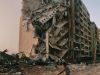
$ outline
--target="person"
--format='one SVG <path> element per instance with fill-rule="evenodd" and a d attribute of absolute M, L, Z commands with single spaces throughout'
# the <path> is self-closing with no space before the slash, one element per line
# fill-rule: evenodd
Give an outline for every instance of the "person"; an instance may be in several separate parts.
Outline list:
<path fill-rule="evenodd" d="M 68 66 L 68 62 L 67 64 L 65 61 L 61 64 L 63 64 L 64 70 L 59 73 L 58 75 L 62 74 L 65 70 L 65 73 L 66 75 L 70 75 L 70 70 Z"/>
<path fill-rule="evenodd" d="M 66 75 L 70 75 L 70 70 L 68 66 L 68 63 L 64 62 L 63 64 L 65 71 Z"/>

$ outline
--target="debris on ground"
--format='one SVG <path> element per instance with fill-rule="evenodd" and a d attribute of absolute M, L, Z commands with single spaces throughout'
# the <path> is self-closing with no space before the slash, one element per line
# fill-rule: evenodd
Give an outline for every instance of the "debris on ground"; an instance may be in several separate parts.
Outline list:
<path fill-rule="evenodd" d="M 40 60 L 36 61 L 36 60 L 34 61 L 27 57 L 23 54 L 22 53 L 20 57 L 19 58 L 19 53 L 17 54 L 10 55 L 6 53 L 7 51 L 5 50 L 1 52 L 0 53 L 0 75 L 58 75 L 61 71 L 61 74 L 59 75 L 66 75 L 64 70 L 64 66 L 60 64 L 57 64 L 52 61 L 50 63 L 50 60 L 44 61 Z M 68 64 L 69 69 L 70 71 L 70 75 L 100 75 L 100 63 L 93 64 L 89 64 L 87 65 L 83 63 L 81 64 Z"/>

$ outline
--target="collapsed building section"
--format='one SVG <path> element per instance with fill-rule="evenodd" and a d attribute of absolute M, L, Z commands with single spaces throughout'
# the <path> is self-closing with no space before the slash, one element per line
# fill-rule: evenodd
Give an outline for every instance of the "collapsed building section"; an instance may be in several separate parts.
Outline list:
<path fill-rule="evenodd" d="M 50 57 L 51 58 L 54 60 L 58 61 L 58 60 L 63 58 L 66 59 L 70 59 L 76 61 L 78 60 L 79 62 L 79 58 L 89 57 L 93 57 L 95 55 L 94 52 L 96 52 L 97 43 L 93 43 L 96 42 L 97 37 L 95 37 L 94 36 L 95 35 L 97 36 L 97 28 L 94 26 L 92 24 L 90 20 L 90 16 L 88 11 L 84 4 L 81 0 L 23 0 L 23 4 L 21 21 L 20 32 L 20 41 L 19 48 L 20 52 L 24 52 L 27 56 L 31 56 L 35 57 L 39 56 L 41 59 L 44 58 L 46 59 Z M 96 39 L 93 42 L 93 37 Z M 94 44 L 95 44 L 95 48 L 94 49 Z M 92 30 L 95 29 L 95 31 Z"/>
<path fill-rule="evenodd" d="M 32 32 L 33 35 L 38 38 L 38 43 L 36 47 L 34 52 L 36 53 L 34 54 L 42 54 L 43 56 L 48 58 L 49 55 L 52 59 L 55 59 L 62 58 L 68 50 L 68 34 L 69 36 L 68 29 L 68 14 L 67 16 L 68 12 L 68 2 L 65 0 L 61 1 L 63 0 L 50 0 L 52 1 L 46 0 L 34 0 L 36 1 L 31 0 L 31 1 L 26 0 L 24 1 L 23 2 L 23 10 L 22 8 L 23 16 L 22 14 L 23 18 L 24 26 L 26 26 L 26 30 L 27 32 L 30 31 L 30 24 L 35 29 L 34 32 Z M 32 40 L 30 39 L 29 39 L 27 40 Z"/>

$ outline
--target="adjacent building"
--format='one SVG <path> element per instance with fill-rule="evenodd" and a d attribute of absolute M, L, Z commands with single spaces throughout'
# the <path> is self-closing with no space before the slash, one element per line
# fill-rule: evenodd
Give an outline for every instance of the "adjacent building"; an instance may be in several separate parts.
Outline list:
<path fill-rule="evenodd" d="M 100 29 L 98 29 L 98 33 L 96 34 L 98 34 L 97 38 L 98 36 L 97 41 L 97 49 L 96 53 L 97 59 L 99 59 L 100 61 Z"/>
<path fill-rule="evenodd" d="M 75 34 L 74 47 L 78 47 L 79 48 L 81 52 L 81 56 L 88 56 L 91 49 L 91 38 L 92 40 L 91 32 L 91 28 L 90 15 L 86 7 L 82 1 L 83 0 L 75 0 Z"/>

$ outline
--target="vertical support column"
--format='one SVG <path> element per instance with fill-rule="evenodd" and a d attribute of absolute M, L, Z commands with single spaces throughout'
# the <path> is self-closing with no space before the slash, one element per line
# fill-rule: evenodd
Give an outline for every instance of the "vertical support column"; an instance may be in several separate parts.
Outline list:
<path fill-rule="evenodd" d="M 71 13 L 71 30 L 70 28 L 71 34 L 71 47 L 74 48 L 74 40 L 75 28 L 75 15 L 74 11 L 75 13 L 74 6 L 74 0 L 70 0 L 71 11 L 70 9 Z"/>
<path fill-rule="evenodd" d="M 69 24 L 69 49 L 73 51 L 74 49 L 74 38 L 75 34 L 74 36 L 75 32 L 75 13 L 74 0 L 69 0 L 69 5 L 70 3 L 69 8 L 68 14 Z M 72 60 L 74 60 L 74 53 L 72 53 Z"/>
<path fill-rule="evenodd" d="M 69 48 L 73 48 L 74 43 L 73 45 L 74 42 L 74 38 L 75 28 L 75 15 L 74 11 L 75 13 L 74 6 L 74 0 L 69 0 L 70 4 L 68 15 L 70 16 L 68 16 L 69 22 Z"/>
<path fill-rule="evenodd" d="M 41 0 L 41 3 L 44 4 L 44 0 Z"/>
<path fill-rule="evenodd" d="M 49 32 L 47 30 L 46 35 L 46 58 L 50 57 L 49 56 Z"/>
<path fill-rule="evenodd" d="M 96 48 L 97 44 L 97 39 L 95 37 L 94 42 L 94 57 L 93 62 L 95 65 L 96 61 L 96 54 L 97 46 Z"/>

